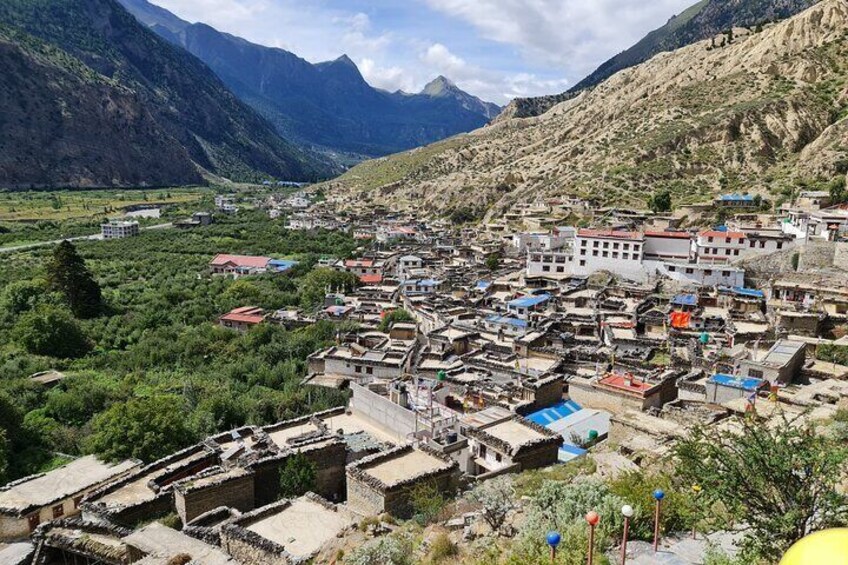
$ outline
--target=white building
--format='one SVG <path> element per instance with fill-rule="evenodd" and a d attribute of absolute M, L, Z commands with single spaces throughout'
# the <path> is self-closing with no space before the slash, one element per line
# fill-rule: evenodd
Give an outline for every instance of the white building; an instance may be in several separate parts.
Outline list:
<path fill-rule="evenodd" d="M 721 265 L 666 262 L 653 262 L 648 273 L 661 275 L 682 283 L 690 283 L 705 286 L 744 287 L 745 270 L 727 265 Z"/>
<path fill-rule="evenodd" d="M 110 220 L 110 221 L 101 225 L 101 235 L 103 239 L 118 239 L 137 236 L 139 235 L 139 223 L 136 221 L 132 221 Z"/>
<path fill-rule="evenodd" d="M 676 231 L 646 231 L 643 252 L 643 261 L 676 261 L 689 262 L 691 255 L 691 246 L 692 236 L 688 232 Z"/>
<path fill-rule="evenodd" d="M 697 238 L 694 244 L 694 252 L 698 263 L 714 264 L 719 263 L 726 263 L 740 259 L 747 248 L 746 236 L 743 232 L 735 231 L 706 230 L 698 234 Z"/>
<path fill-rule="evenodd" d="M 607 271 L 634 280 L 645 280 L 646 272 L 642 265 L 642 256 L 645 237 L 639 232 L 584 229 L 579 229 L 575 240 L 574 263 L 573 274 L 578 275 L 590 275 L 598 271 Z"/>

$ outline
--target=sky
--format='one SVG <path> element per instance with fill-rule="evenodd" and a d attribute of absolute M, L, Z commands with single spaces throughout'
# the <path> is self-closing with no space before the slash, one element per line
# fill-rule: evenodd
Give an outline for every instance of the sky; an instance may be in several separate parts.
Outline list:
<path fill-rule="evenodd" d="M 640 38 L 692 4 L 695 0 L 184 0 L 150 0 L 186 20 L 206 24 L 263 45 L 286 49 L 311 62 L 330 60 L 347 53 L 371 85 L 392 91 L 418 92 L 437 75 L 445 75 L 465 91 L 504 106 L 511 98 L 561 93 L 587 75 L 608 58 L 634 44 Z"/>

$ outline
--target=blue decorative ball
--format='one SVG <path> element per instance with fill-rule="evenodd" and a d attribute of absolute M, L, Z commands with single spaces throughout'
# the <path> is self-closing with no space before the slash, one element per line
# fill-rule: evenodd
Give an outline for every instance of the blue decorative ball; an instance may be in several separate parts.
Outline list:
<path fill-rule="evenodd" d="M 547 533 L 546 540 L 547 544 L 554 548 L 558 546 L 561 540 L 561 537 L 559 533 L 555 531 L 552 531 Z"/>
<path fill-rule="evenodd" d="M 657 500 L 662 500 L 665 496 L 665 495 L 664 491 L 660 489 L 656 489 L 653 493 L 653 497 Z"/>

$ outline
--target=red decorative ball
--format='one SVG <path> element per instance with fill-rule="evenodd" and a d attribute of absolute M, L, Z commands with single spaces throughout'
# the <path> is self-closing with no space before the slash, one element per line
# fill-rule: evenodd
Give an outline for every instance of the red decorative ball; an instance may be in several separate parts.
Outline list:
<path fill-rule="evenodd" d="M 594 511 L 591 511 L 586 514 L 585 519 L 589 525 L 594 526 L 598 524 L 600 520 L 600 517 L 598 513 Z"/>

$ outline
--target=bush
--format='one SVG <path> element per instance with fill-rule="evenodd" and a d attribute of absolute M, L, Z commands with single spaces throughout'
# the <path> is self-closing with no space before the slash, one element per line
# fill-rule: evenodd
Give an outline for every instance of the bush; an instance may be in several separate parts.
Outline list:
<path fill-rule="evenodd" d="M 412 508 L 415 520 L 422 525 L 428 524 L 436 520 L 448 501 L 434 482 L 426 482 L 416 485 L 412 490 L 410 495 Z"/>
<path fill-rule="evenodd" d="M 484 482 L 477 486 L 467 494 L 468 500 L 480 506 L 483 518 L 495 533 L 500 533 L 503 526 L 510 512 L 516 508 L 516 494 L 511 477 L 502 476 Z"/>
<path fill-rule="evenodd" d="M 316 465 L 300 452 L 286 459 L 285 463 L 280 470 L 280 498 L 295 498 L 315 489 L 316 483 Z"/>
<path fill-rule="evenodd" d="M 458 554 L 458 548 L 446 533 L 442 532 L 437 535 L 433 540 L 430 548 L 429 557 L 431 563 L 438 563 L 447 558 Z"/>
<path fill-rule="evenodd" d="M 349 565 L 409 565 L 413 564 L 412 551 L 412 543 L 410 539 L 404 536 L 391 535 L 373 540 L 355 549 L 346 557 L 345 562 Z"/>
<path fill-rule="evenodd" d="M 60 358 L 76 358 L 84 356 L 90 350 L 90 345 L 78 323 L 66 312 L 57 308 L 48 306 L 43 306 L 34 311 L 28 312 L 21 317 L 13 329 L 13 337 L 20 345 L 30 353 Z"/>

